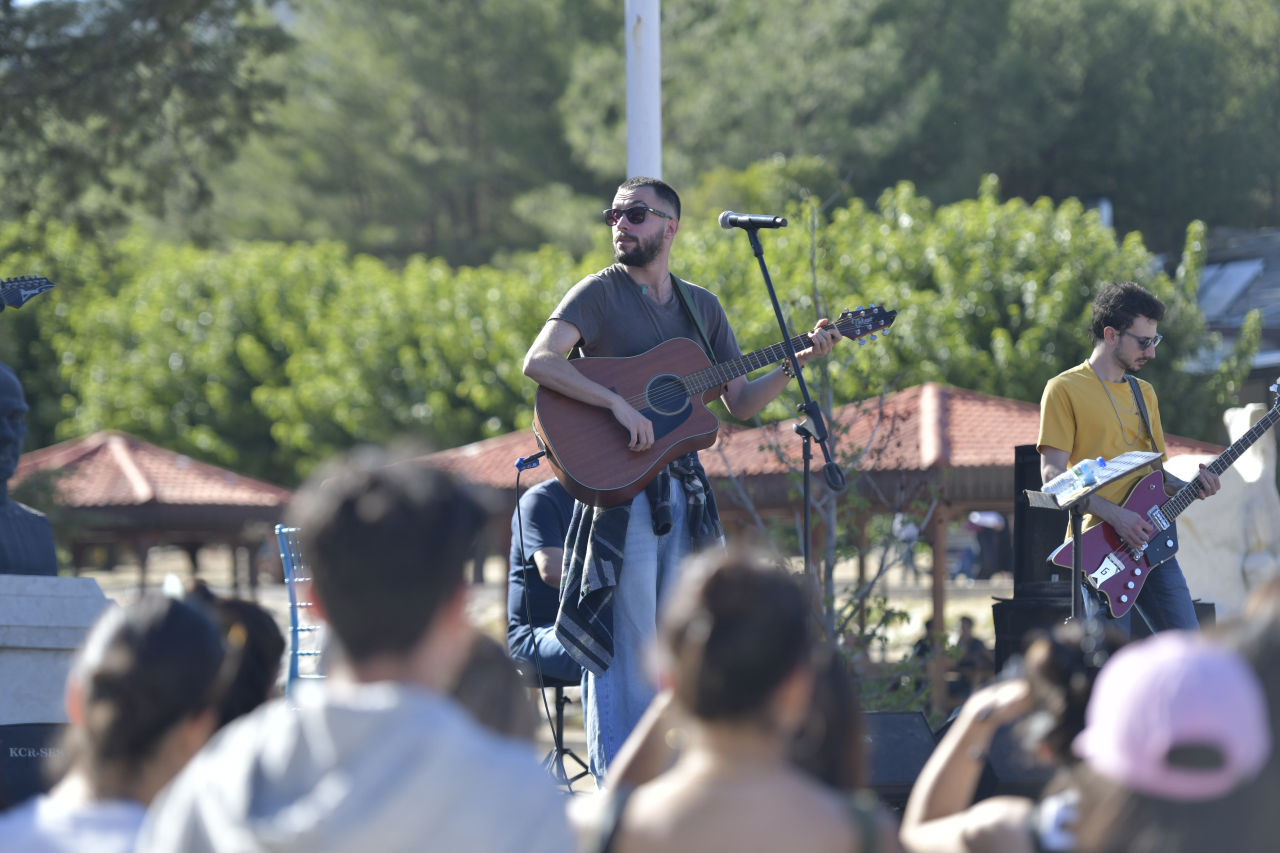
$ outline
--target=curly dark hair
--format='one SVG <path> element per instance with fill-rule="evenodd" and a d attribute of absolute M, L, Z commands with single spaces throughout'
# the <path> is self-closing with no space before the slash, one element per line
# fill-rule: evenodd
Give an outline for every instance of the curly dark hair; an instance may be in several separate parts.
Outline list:
<path fill-rule="evenodd" d="M 1092 309 L 1091 335 L 1095 344 L 1104 339 L 1104 328 L 1110 327 L 1122 332 L 1127 330 L 1138 316 L 1144 316 L 1156 322 L 1163 320 L 1165 312 L 1165 305 L 1151 293 L 1133 281 L 1109 283 L 1095 298 Z"/>

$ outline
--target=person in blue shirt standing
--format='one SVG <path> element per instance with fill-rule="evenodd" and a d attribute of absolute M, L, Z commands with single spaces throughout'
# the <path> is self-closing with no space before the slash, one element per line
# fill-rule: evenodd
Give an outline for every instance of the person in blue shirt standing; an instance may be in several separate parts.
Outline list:
<path fill-rule="evenodd" d="M 565 650 L 555 635 L 555 624 L 559 603 L 559 588 L 566 534 L 573 514 L 574 500 L 557 480 L 552 479 L 530 487 L 519 500 L 519 508 L 523 518 L 523 560 L 519 521 L 514 512 L 512 519 L 512 540 L 509 563 L 507 640 L 511 657 L 533 672 L 534 646 L 536 642 L 543 675 L 575 683 L 581 679 L 582 667 Z M 525 600 L 526 577 L 529 578 L 527 612 Z"/>

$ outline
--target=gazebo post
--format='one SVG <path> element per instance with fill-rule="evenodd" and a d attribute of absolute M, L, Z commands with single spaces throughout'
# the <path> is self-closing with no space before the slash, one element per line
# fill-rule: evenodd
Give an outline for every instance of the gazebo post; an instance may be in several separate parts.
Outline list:
<path fill-rule="evenodd" d="M 857 568 L 857 590 L 861 592 L 867 581 L 866 565 L 868 541 L 867 526 L 871 515 L 865 512 L 857 512 L 854 517 L 854 522 L 857 528 L 857 545 L 858 549 Z M 866 614 L 865 601 L 869 598 L 869 594 L 863 598 L 865 604 L 859 608 L 858 621 L 860 637 L 865 634 L 866 624 Z"/>
<path fill-rule="evenodd" d="M 930 662 L 934 710 L 940 712 L 945 709 L 946 691 L 946 675 L 944 649 L 946 633 L 945 616 L 947 565 L 946 561 L 947 541 L 947 525 L 950 519 L 950 512 L 939 503 L 931 522 L 930 541 L 932 552 L 932 563 L 933 643 L 933 655 Z"/>
<path fill-rule="evenodd" d="M 191 577 L 194 581 L 198 576 L 199 572 L 198 559 L 198 553 L 201 547 L 201 543 L 187 542 L 183 547 L 189 557 L 191 564 Z"/>

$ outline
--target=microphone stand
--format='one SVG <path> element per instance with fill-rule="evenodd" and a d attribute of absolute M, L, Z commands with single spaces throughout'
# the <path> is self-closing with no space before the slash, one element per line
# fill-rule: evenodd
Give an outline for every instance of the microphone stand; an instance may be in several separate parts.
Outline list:
<path fill-rule="evenodd" d="M 803 528 L 802 547 L 807 572 L 811 564 L 811 461 L 813 457 L 811 443 L 816 440 L 821 447 L 825 461 L 823 468 L 824 479 L 833 492 L 842 492 L 846 486 L 845 474 L 834 460 L 828 442 L 828 432 L 820 406 L 811 397 L 791 341 L 792 336 L 787 326 L 764 256 L 763 248 L 758 236 L 758 228 L 743 228 L 747 234 L 764 279 L 783 338 L 783 345 L 799 384 L 803 402 L 797 409 L 804 418 L 792 428 L 803 440 Z"/>

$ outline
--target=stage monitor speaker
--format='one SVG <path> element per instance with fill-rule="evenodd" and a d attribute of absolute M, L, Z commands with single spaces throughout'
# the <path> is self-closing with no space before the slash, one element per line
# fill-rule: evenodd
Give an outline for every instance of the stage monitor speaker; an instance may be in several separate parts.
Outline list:
<path fill-rule="evenodd" d="M 1069 513 L 1064 510 L 1052 510 L 1030 507 L 1025 490 L 1039 490 L 1042 485 L 1040 470 L 1040 457 L 1035 445 L 1015 446 L 1013 547 L 1014 553 L 1014 598 L 1032 597 L 1069 599 L 1070 592 L 1066 574 L 1047 562 L 1049 555 L 1064 542 L 1069 522 Z"/>
<path fill-rule="evenodd" d="M 58 735 L 63 726 L 59 724 L 12 724 L 0 726 L 0 811 L 12 807 L 33 796 L 48 790 L 44 769 L 47 759 L 61 754 L 58 742 Z"/>
<path fill-rule="evenodd" d="M 1055 772 L 1054 766 L 1040 764 L 1033 756 L 1025 751 L 1015 734 L 1015 724 L 1008 724 L 997 729 L 988 750 L 988 758 L 975 790 L 973 803 L 995 796 L 1019 796 L 1036 800 Z M 954 721 L 954 717 L 937 730 L 936 737 L 940 742 Z"/>
<path fill-rule="evenodd" d="M 1216 605 L 1212 602 L 1205 602 L 1197 599 L 1193 601 L 1195 612 L 1200 628 L 1204 630 L 1213 628 L 1216 624 Z M 1132 641 L 1151 636 L 1151 630 L 1139 613 L 1135 609 L 1130 611 L 1131 615 L 1130 624 L 1130 640 Z"/>
<path fill-rule="evenodd" d="M 1015 594 L 1014 599 L 998 600 L 992 606 L 995 634 L 995 668 L 998 673 L 1009 658 L 1022 652 L 1024 640 L 1028 633 L 1038 630 L 1049 630 L 1054 626 L 1063 624 L 1070 615 L 1070 601 L 1064 597 L 1053 599 L 1021 599 Z"/>
<path fill-rule="evenodd" d="M 886 804 L 899 808 L 904 807 L 913 785 L 936 745 L 936 739 L 926 717 L 920 712 L 869 712 L 864 715 L 869 751 L 870 787 Z"/>

